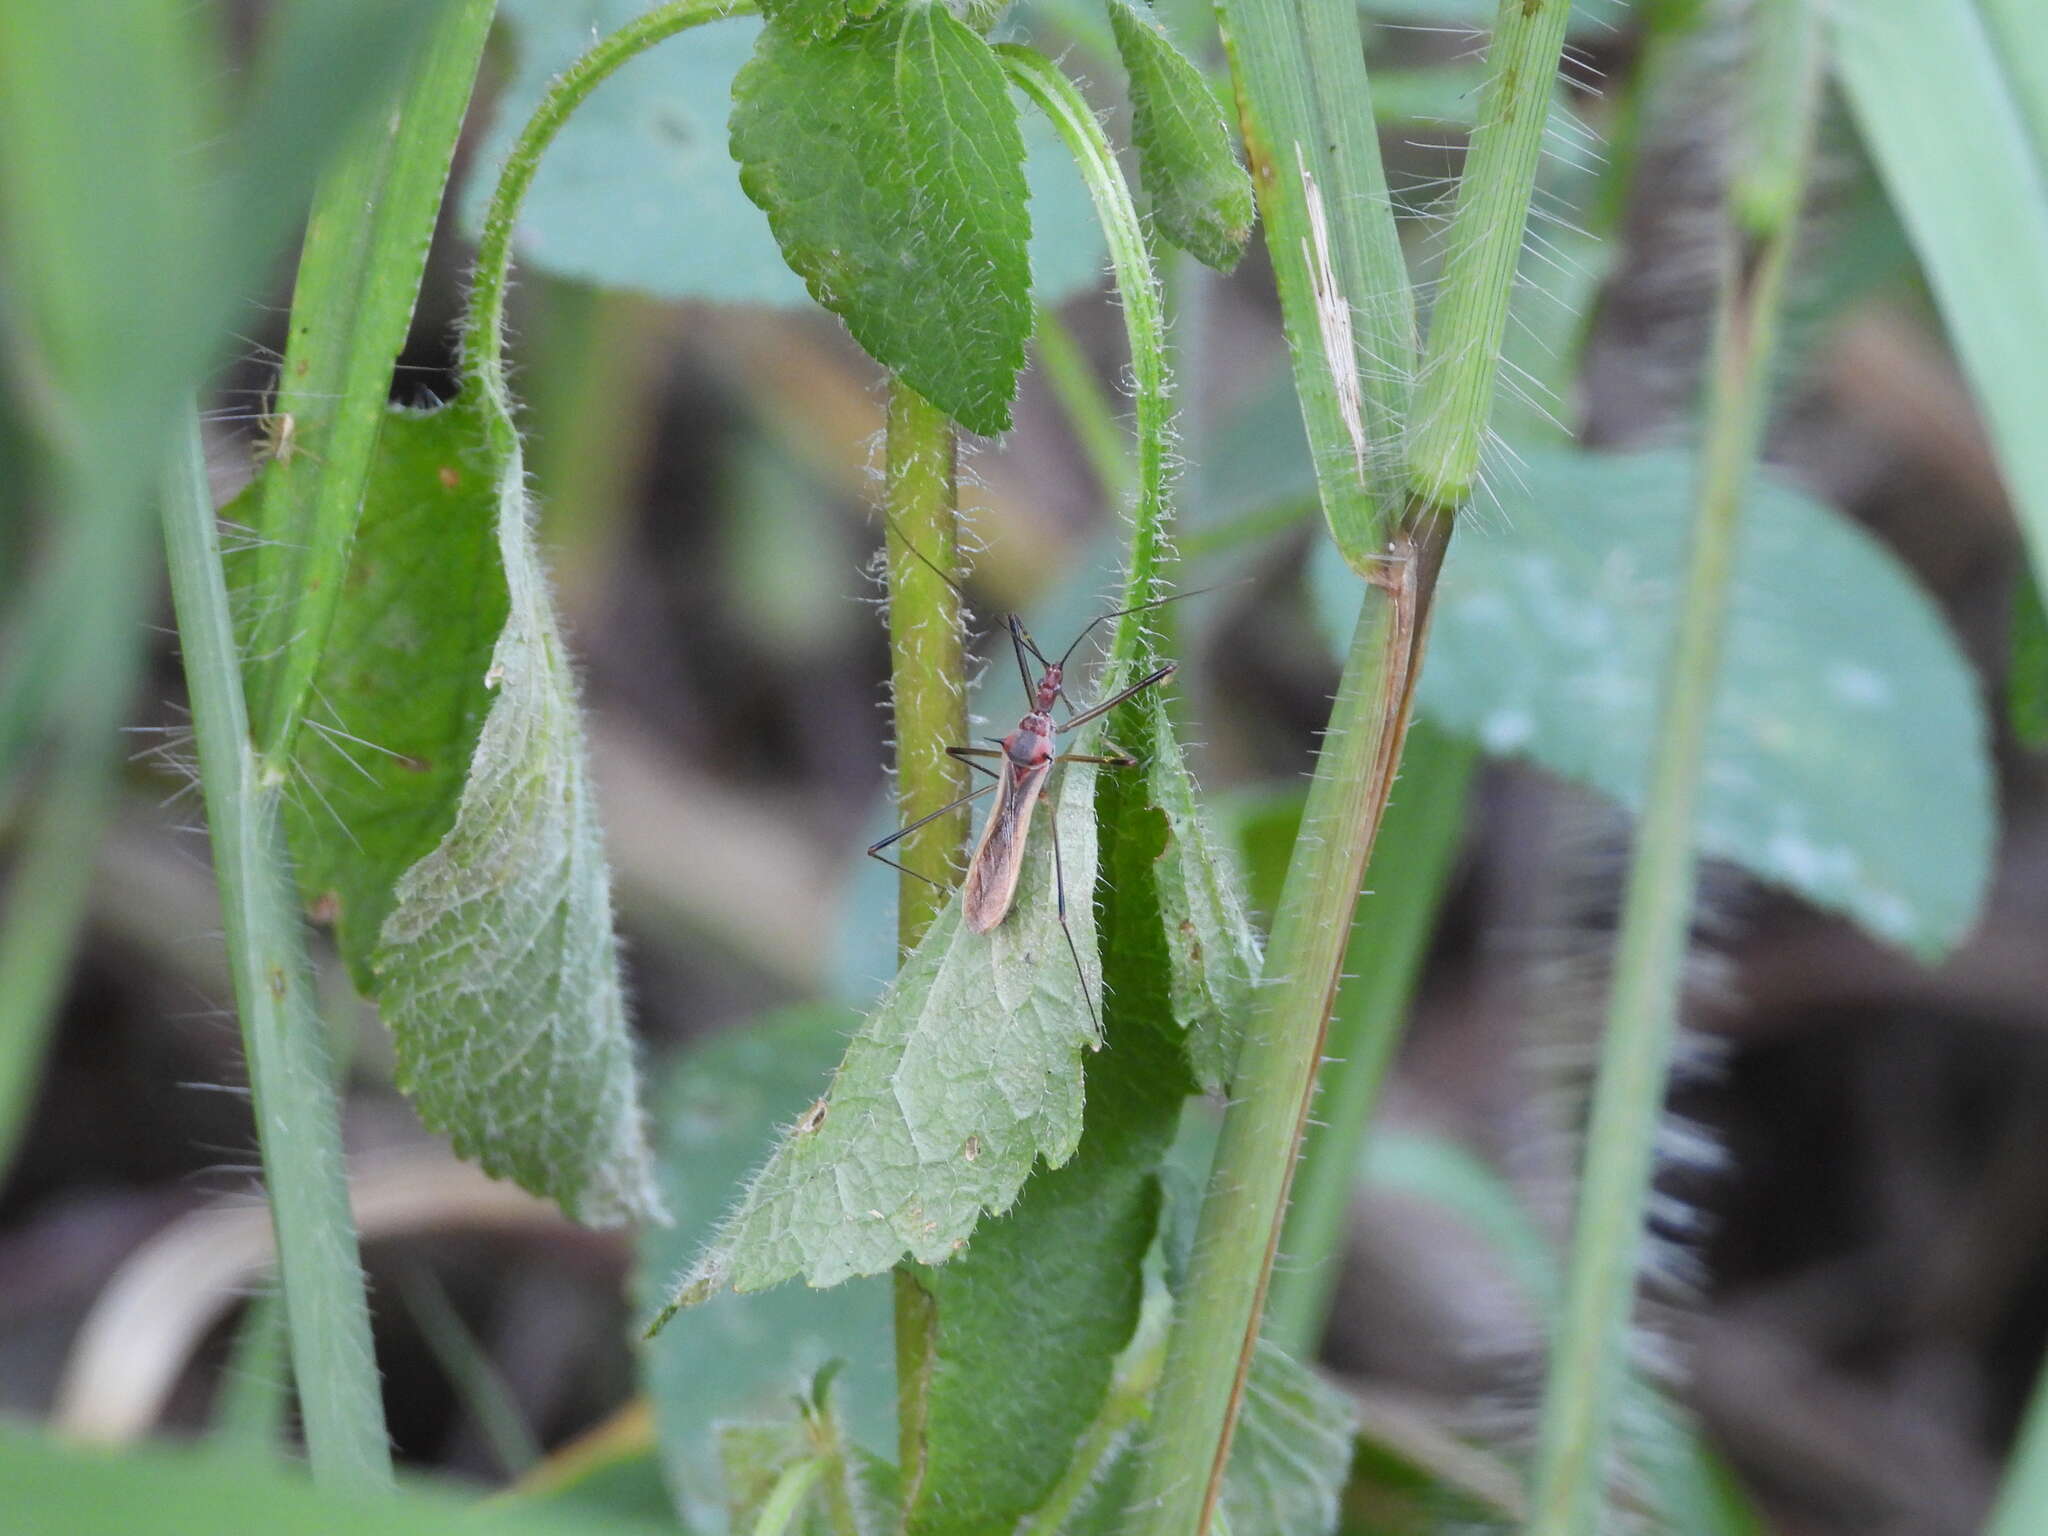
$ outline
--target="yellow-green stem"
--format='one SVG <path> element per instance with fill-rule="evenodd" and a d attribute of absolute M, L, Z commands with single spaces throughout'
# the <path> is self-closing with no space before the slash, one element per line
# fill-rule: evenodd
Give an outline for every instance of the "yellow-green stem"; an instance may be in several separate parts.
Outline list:
<path fill-rule="evenodd" d="M 896 745 L 898 811 L 905 824 L 942 808 L 965 792 L 967 769 L 944 748 L 967 741 L 963 645 L 957 577 L 958 551 L 955 430 L 946 415 L 901 381 L 891 381 L 888 412 L 885 534 L 888 559 L 891 678 Z M 925 1384 L 935 1325 L 932 1301 L 906 1265 L 894 1271 L 900 1457 L 906 1508 L 911 1506 L 921 1464 L 925 1425 Z M 950 893 L 969 818 L 963 806 L 904 838 L 891 852 L 909 872 L 899 878 L 898 946 L 905 955 L 919 941 Z"/>

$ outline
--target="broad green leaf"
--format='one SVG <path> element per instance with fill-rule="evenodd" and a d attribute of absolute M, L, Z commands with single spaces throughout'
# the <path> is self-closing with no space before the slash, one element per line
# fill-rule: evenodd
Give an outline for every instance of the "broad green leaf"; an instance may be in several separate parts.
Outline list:
<path fill-rule="evenodd" d="M 939 3 L 907 4 L 851 26 L 827 43 L 805 43 L 770 24 L 734 85 L 731 143 L 746 193 L 765 211 L 786 259 L 819 303 L 840 316 L 866 351 L 970 430 L 990 435 L 1006 430 L 1031 324 L 1027 197 L 1019 119 L 998 61 L 983 40 Z"/>
<path fill-rule="evenodd" d="M 1706 746 L 1696 837 L 1700 849 L 1852 918 L 1877 936 L 1931 958 L 1958 943 L 1974 921 L 1989 872 L 1995 820 L 1983 714 L 1972 674 L 1930 600 L 1874 539 L 1822 506 L 1770 479 L 1758 479 L 1747 510 L 1718 700 Z M 1518 484 L 1501 485 L 1499 515 L 1455 542 L 1439 586 L 1419 706 L 1444 728 L 1475 737 L 1491 754 L 1520 755 L 1634 805 L 1639 802 L 1684 546 L 1694 462 L 1679 452 L 1597 455 L 1546 450 L 1526 453 Z M 1355 605 L 1356 586 L 1330 567 L 1328 589 Z"/>
<path fill-rule="evenodd" d="M 266 1536 L 330 1536 L 343 1531 L 375 1531 L 380 1536 L 444 1536 L 453 1531 L 489 1536 L 676 1536 L 673 1522 L 639 1522 L 612 1513 L 600 1518 L 569 1511 L 486 1504 L 423 1488 L 353 1493 L 315 1488 L 305 1473 L 270 1458 L 227 1458 L 214 1451 L 150 1446 L 117 1452 L 66 1445 L 0 1426 L 0 1487 L 6 1490 L 6 1524 L 11 1536 L 215 1536 L 223 1532 L 262 1532 Z"/>
<path fill-rule="evenodd" d="M 352 969 L 394 1033 L 400 1083 L 427 1122 L 488 1171 L 558 1200 L 576 1218 L 603 1225 L 657 1212 L 637 1097 L 636 1070 L 620 985 L 606 864 L 587 772 L 573 679 L 532 541 L 517 438 L 493 425 L 474 391 L 429 414 L 393 413 L 380 436 L 344 597 L 315 690 L 322 710 L 295 786 L 290 831 L 310 905 L 335 916 Z"/>
<path fill-rule="evenodd" d="M 757 1295 L 716 1297 L 645 1347 L 641 1362 L 668 1482 L 692 1528 L 720 1530 L 725 1507 L 714 1425 L 784 1415 L 797 1391 L 832 1361 L 843 1362 L 832 1386 L 846 1432 L 858 1446 L 895 1451 L 895 1361 L 889 1282 L 868 1277 L 825 1291 L 786 1287 Z M 740 1185 L 776 1140 L 776 1127 L 793 1123 L 824 1089 L 857 1021 L 846 1009 L 813 1006 L 695 1044 L 673 1065 L 659 1100 L 656 1129 L 662 1196 L 676 1218 L 673 1227 L 642 1230 L 637 1289 L 643 1307 L 651 1310 L 667 1298 L 673 1278 L 698 1256 Z"/>
<path fill-rule="evenodd" d="M 435 849 L 452 825 L 491 696 L 482 683 L 510 601 L 498 558 L 496 482 L 470 405 L 462 402 L 433 412 L 392 409 L 380 430 L 351 559 L 347 596 L 337 611 L 312 716 L 295 764 L 301 779 L 285 815 L 308 908 L 330 922 L 358 987 L 368 997 L 379 985 L 371 963 L 401 875 Z M 221 511 L 229 527 L 246 524 L 261 494 L 261 478 Z M 253 579 L 253 560 L 239 550 L 228 559 L 237 582 Z M 267 594 L 252 586 L 237 592 L 244 609 L 263 605 Z M 463 592 L 469 600 L 451 604 L 448 593 Z"/>
<path fill-rule="evenodd" d="M 2039 429 L 2048 412 L 2048 287 L 2039 278 L 2048 268 L 2048 151 L 2036 134 L 2048 130 L 2048 51 L 2037 8 L 1995 4 L 1996 36 L 1976 0 L 1862 0 L 1831 12 L 1835 66 L 1863 137 L 1927 275 L 1955 351 L 1982 411 L 2028 546 L 2036 582 L 2048 588 L 2048 436 Z"/>
<path fill-rule="evenodd" d="M 765 216 L 744 194 L 727 144 L 733 78 L 755 49 L 762 22 L 738 17 L 664 43 L 628 63 L 577 111 L 552 142 L 518 215 L 520 265 L 580 281 L 674 298 L 786 306 L 809 305 L 803 284 L 782 260 Z M 474 239 L 499 170 L 515 136 L 556 76 L 594 41 L 647 10 L 645 0 L 600 0 L 570 8 L 545 0 L 503 0 L 500 7 L 516 46 L 516 62 L 461 197 L 464 225 Z M 1032 113 L 1024 121 L 1032 231 L 1030 251 L 1034 288 L 1042 301 L 1055 302 L 1100 285 L 1105 249 L 1089 200 L 1067 153 L 1048 124 Z"/>
<path fill-rule="evenodd" d="M 941 1264 L 963 1246 L 983 1212 L 1007 1210 L 1038 1159 L 1055 1168 L 1072 1156 L 1081 1137 L 1082 1056 L 1096 1043 L 1089 999 L 1100 992 L 1092 898 L 1095 881 L 1094 769 L 1075 765 L 1063 768 L 1039 822 L 1056 807 L 1069 921 L 1086 979 L 1078 976 L 1055 912 L 1050 827 L 1034 822 L 1012 910 L 988 935 L 965 928 L 957 899 L 948 905 L 907 960 L 874 1015 L 856 1033 L 826 1095 L 805 1112 L 752 1183 L 656 1323 L 726 1287 L 753 1292 L 798 1276 L 819 1287 L 887 1269 L 904 1256 Z"/>
<path fill-rule="evenodd" d="M 1132 132 L 1143 186 L 1163 236 L 1218 271 L 1231 271 L 1244 250 L 1255 216 L 1252 182 L 1237 160 L 1218 100 L 1201 70 L 1178 49 L 1156 20 L 1131 0 L 1110 0 L 1109 13 L 1116 43 L 1127 72 L 1133 111 Z"/>
<path fill-rule="evenodd" d="M 1106 1048 L 1087 1062 L 1088 1125 L 1074 1159 L 1032 1179 L 1009 1212 L 981 1224 L 964 1252 L 944 1266 L 915 1272 L 935 1311 L 925 1399 L 926 1426 L 908 1527 L 913 1536 L 972 1536 L 1009 1527 L 1044 1502 L 1103 1403 L 1118 1355 L 1131 1340 L 1143 1296 L 1143 1262 L 1158 1233 L 1161 1195 L 1156 1170 L 1173 1141 L 1185 1098 L 1193 1087 L 1180 1060 L 1180 1045 L 1149 1021 L 1120 1018 L 1112 969 Z"/>

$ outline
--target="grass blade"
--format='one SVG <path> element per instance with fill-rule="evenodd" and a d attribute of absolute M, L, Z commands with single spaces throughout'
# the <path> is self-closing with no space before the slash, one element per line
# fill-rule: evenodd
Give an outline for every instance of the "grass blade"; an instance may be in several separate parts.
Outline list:
<path fill-rule="evenodd" d="M 356 1236 L 350 1212 L 336 1091 L 329 1075 L 323 1024 L 316 1003 L 281 820 L 279 788 L 265 784 L 249 730 L 234 632 L 196 417 L 191 418 L 165 486 L 163 517 L 171 580 L 262 1158 L 289 1312 L 292 1357 L 312 1466 L 317 1479 L 341 1487 L 388 1486 L 392 1475 Z"/>
<path fill-rule="evenodd" d="M 1835 66 L 1863 136 L 1928 278 L 1959 361 L 1982 411 L 2024 534 L 2036 581 L 2048 588 L 2048 436 L 2039 427 L 2048 414 L 2048 284 L 2048 182 L 2040 140 L 2029 133 L 2028 114 L 2043 118 L 2043 43 L 2037 10 L 2022 4 L 1998 6 L 1998 36 L 1974 0 L 1864 0 L 1835 10 L 1831 30 Z"/>

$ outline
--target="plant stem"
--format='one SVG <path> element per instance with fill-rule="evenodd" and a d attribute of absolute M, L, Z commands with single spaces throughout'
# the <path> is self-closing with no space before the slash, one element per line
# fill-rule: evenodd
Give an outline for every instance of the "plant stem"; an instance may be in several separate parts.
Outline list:
<path fill-rule="evenodd" d="M 1137 1488 L 1140 1536 L 1201 1536 L 1209 1530 L 1260 1320 L 1293 1169 L 1305 1130 L 1357 891 L 1400 759 L 1436 580 L 1451 531 L 1450 508 L 1414 495 L 1399 433 L 1414 347 L 1411 301 L 1377 154 L 1355 10 L 1337 0 L 1223 0 L 1223 23 L 1325 515 L 1344 558 L 1369 581 L 1295 846 L 1201 1217 L 1188 1280 L 1170 1331 L 1167 1367 Z M 1517 243 L 1533 179 L 1533 157 L 1476 156 L 1467 173 L 1519 184 L 1461 195 L 1460 222 L 1514 219 Z M 1522 78 L 1497 48 L 1485 105 L 1500 120 L 1541 113 L 1551 81 Z M 1486 314 L 1512 284 L 1512 268 L 1493 264 L 1471 283 L 1469 311 Z M 1491 410 L 1491 388 L 1459 395 L 1460 433 L 1481 434 Z M 1480 231 L 1466 238 L 1500 244 L 1502 233 Z"/>
<path fill-rule="evenodd" d="M 1169 1333 L 1167 1361 L 1135 1501 L 1140 1536 L 1199 1536 L 1209 1530 L 1264 1303 L 1297 1151 L 1305 1130 L 1352 912 L 1406 727 L 1410 679 L 1442 550 L 1441 537 L 1405 550 L 1386 587 L 1368 587 L 1324 739 L 1267 952 L 1265 976 L 1246 1030 L 1183 1293 Z"/>
<path fill-rule="evenodd" d="M 1476 481 L 1492 408 L 1509 303 L 1569 13 L 1569 0 L 1501 0 L 1488 57 L 1488 72 L 1448 237 L 1449 254 L 1415 395 L 1409 433 L 1410 487 L 1428 505 L 1451 509 L 1465 504 Z"/>
<path fill-rule="evenodd" d="M 486 214 L 479 244 L 461 342 L 466 374 L 503 393 L 503 320 L 518 213 L 548 144 L 595 88 L 633 58 L 665 39 L 712 20 L 754 13 L 755 0 L 670 0 L 603 38 L 558 76 L 521 130 L 500 171 Z"/>
<path fill-rule="evenodd" d="M 315 1479 L 336 1487 L 389 1486 L 392 1474 L 357 1242 L 349 1207 L 338 1100 L 329 1069 L 280 816 L 280 787 L 266 781 L 251 735 L 197 421 L 192 415 L 165 483 L 163 517 L 170 575 L 260 1148 L 276 1239 L 308 1453 Z"/>
<path fill-rule="evenodd" d="M 389 396 L 394 361 L 404 345 L 452 158 L 494 12 L 496 0 L 456 0 L 443 10 L 398 101 L 363 124 L 319 184 L 308 221 L 294 293 L 286 351 L 270 416 L 279 434 L 261 496 L 253 585 L 266 598 L 258 607 L 251 656 L 271 658 L 255 669 L 251 709 L 267 774 L 282 782 L 344 586 L 357 519 Z"/>
<path fill-rule="evenodd" d="M 1371 887 L 1356 911 L 1330 1031 L 1315 1121 L 1306 1136 L 1280 1244 L 1286 1259 L 1272 1279 L 1264 1329 L 1267 1340 L 1298 1358 L 1311 1358 L 1321 1338 L 1338 1274 L 1341 1241 L 1359 1179 L 1367 1128 L 1400 1037 L 1462 836 L 1469 787 L 1478 752 L 1473 744 L 1417 721 L 1401 760 L 1401 775 L 1374 844 L 1368 877 Z"/>
<path fill-rule="evenodd" d="M 1738 254 L 1731 239 L 1706 404 L 1705 440 L 1688 577 L 1666 674 L 1651 777 L 1627 884 L 1566 1290 L 1545 1396 L 1531 1536 L 1577 1536 L 1599 1528 L 1609 1457 L 1628 1367 L 1628 1340 L 1657 1129 L 1675 1034 L 1694 883 L 1693 823 L 1704 739 L 1719 680 L 1719 661 L 1744 496 L 1758 449 L 1785 273 L 1794 244 L 1817 103 L 1816 22 L 1806 0 L 1769 0 L 1760 10 L 1758 78 L 1790 82 L 1802 106 L 1791 128 L 1760 147 L 1729 200 L 1756 243 Z"/>
<path fill-rule="evenodd" d="M 906 823 L 935 811 L 965 792 L 966 768 L 944 748 L 967 739 L 964 662 L 958 580 L 956 443 L 949 417 L 899 380 L 891 380 L 888 406 L 886 500 L 891 678 L 897 753 L 898 810 Z M 928 1371 L 936 1341 L 935 1302 L 918 1282 L 913 1266 L 898 1265 L 893 1273 L 903 1508 L 912 1509 L 923 1462 Z M 965 839 L 969 815 L 963 806 L 904 839 L 894 851 L 908 872 L 899 877 L 898 947 L 904 955 L 914 948 L 950 894 L 956 859 Z"/>
<path fill-rule="evenodd" d="M 1108 245 L 1124 316 L 1133 388 L 1136 470 L 1133 536 L 1122 603 L 1128 609 L 1157 597 L 1162 568 L 1170 554 L 1165 533 L 1169 516 L 1167 450 L 1171 416 L 1163 300 L 1135 202 L 1099 120 L 1071 81 L 1043 55 L 1015 45 L 997 45 L 1008 76 L 1045 111 L 1064 140 L 1089 190 Z M 1137 657 L 1148 614 L 1127 612 L 1120 620 L 1111 652 L 1126 663 Z"/>

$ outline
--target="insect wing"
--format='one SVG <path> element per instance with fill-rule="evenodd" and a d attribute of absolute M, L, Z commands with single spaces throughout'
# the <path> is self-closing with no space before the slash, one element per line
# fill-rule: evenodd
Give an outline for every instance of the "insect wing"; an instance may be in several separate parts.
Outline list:
<path fill-rule="evenodd" d="M 996 927 L 1007 914 L 1015 894 L 1033 811 L 1053 764 L 1050 760 L 1033 768 L 1020 770 L 1007 756 L 1003 760 L 998 794 L 970 861 L 963 886 L 963 914 L 970 929 L 984 933 Z"/>

